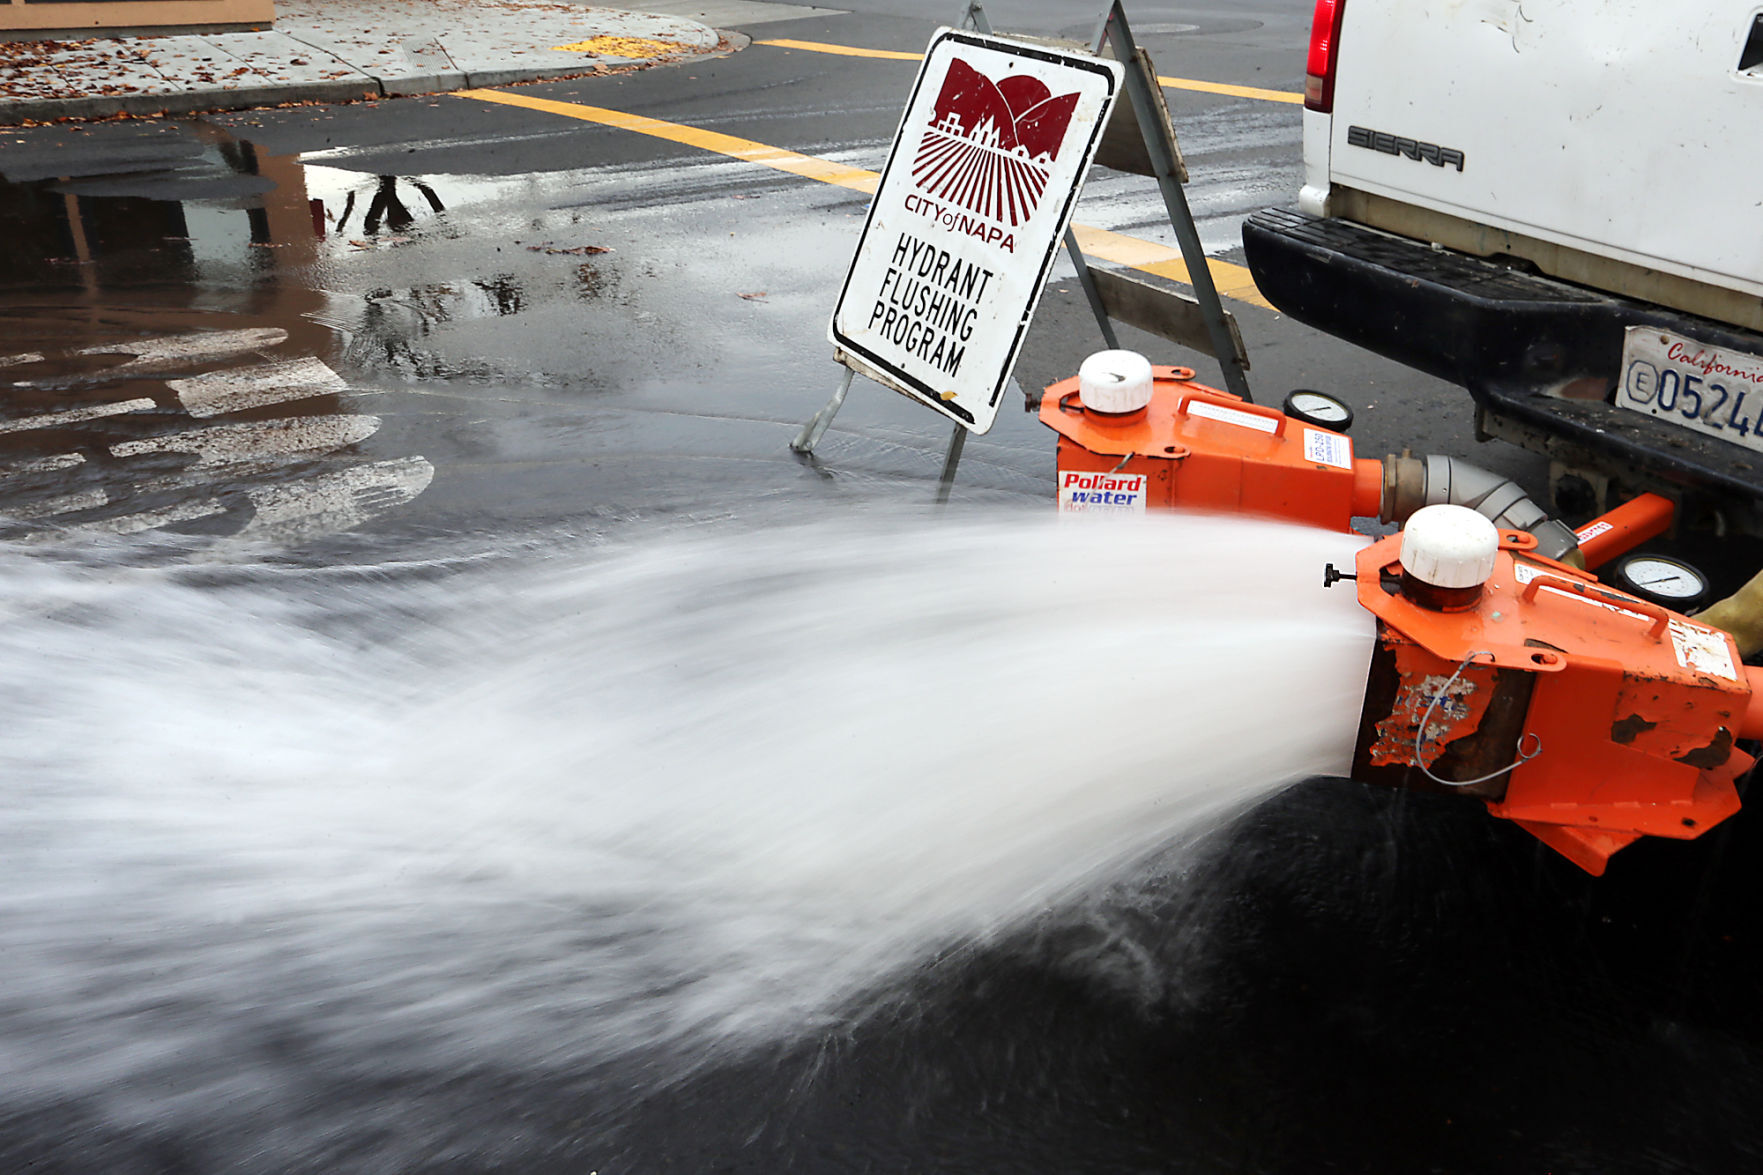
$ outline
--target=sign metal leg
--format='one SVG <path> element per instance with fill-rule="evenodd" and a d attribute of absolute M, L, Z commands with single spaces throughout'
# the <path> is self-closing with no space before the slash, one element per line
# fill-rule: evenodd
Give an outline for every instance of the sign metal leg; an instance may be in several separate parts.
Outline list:
<path fill-rule="evenodd" d="M 790 445 L 791 450 L 799 454 L 811 454 L 841 407 L 851 387 L 856 372 L 847 367 L 839 386 L 828 403 L 805 424 Z"/>
<path fill-rule="evenodd" d="M 1243 368 L 1236 358 L 1236 350 L 1199 236 L 1173 160 L 1158 135 L 1147 132 L 1143 137 L 1173 230 L 1178 240 L 1192 286 L 1228 390 L 1249 402 L 1253 401 Z M 1098 42 L 1104 37 L 1112 43 L 1116 59 L 1126 64 L 1124 86 L 1141 128 L 1151 127 L 1160 114 L 1153 88 L 1157 83 L 1155 77 L 1148 77 L 1120 1 L 1115 0 L 1104 20 Z"/>
<path fill-rule="evenodd" d="M 1065 239 L 1067 251 L 1075 267 L 1079 281 L 1095 317 L 1106 345 L 1110 349 L 1120 349 L 1118 339 L 1074 230 L 1068 228 Z"/>
<path fill-rule="evenodd" d="M 952 488 L 964 448 L 968 430 L 960 424 L 956 424 L 953 430 L 940 479 L 936 500 L 936 504 L 940 506 L 946 504 L 951 494 Z"/>

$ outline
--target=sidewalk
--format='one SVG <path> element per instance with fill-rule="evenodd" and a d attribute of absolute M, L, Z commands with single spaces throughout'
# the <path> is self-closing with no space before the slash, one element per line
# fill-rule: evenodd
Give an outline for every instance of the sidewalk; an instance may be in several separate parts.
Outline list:
<path fill-rule="evenodd" d="M 141 115 L 436 92 L 593 72 L 600 67 L 623 67 L 702 55 L 718 49 L 719 33 L 693 20 L 541 0 L 278 0 L 273 31 L 206 35 L 144 36 L 73 41 L 0 42 L 0 126 L 63 118 L 97 118 L 122 113 Z"/>

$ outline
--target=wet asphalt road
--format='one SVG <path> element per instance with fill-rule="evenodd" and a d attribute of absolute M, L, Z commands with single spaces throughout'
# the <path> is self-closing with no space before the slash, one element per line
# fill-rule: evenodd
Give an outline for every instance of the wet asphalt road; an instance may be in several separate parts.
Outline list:
<path fill-rule="evenodd" d="M 779 443 L 828 396 L 836 380 L 824 323 L 867 198 L 675 144 L 531 111 L 440 97 L 362 105 L 240 112 L 183 123 L 143 122 L 9 132 L 0 165 L 8 180 L 4 279 L 13 309 L 12 352 L 105 342 L 104 331 L 269 326 L 295 335 L 268 357 L 335 359 L 382 424 L 373 441 L 393 459 L 419 454 L 446 472 L 399 513 L 401 523 L 444 530 L 700 507 L 711 484 L 728 497 L 851 490 L 935 478 L 948 437 L 939 420 L 874 387 L 853 396 L 814 467 L 794 461 Z M 524 93 L 636 112 L 873 169 L 882 163 L 914 65 L 754 46 L 730 58 L 520 90 Z M 1440 384 L 1322 338 L 1262 309 L 1238 306 L 1263 400 L 1300 385 L 1335 390 L 1358 409 L 1360 451 L 1464 451 L 1473 447 L 1469 403 Z M 1290 200 L 1299 180 L 1297 107 L 1171 91 L 1195 181 L 1189 195 L 1213 254 L 1240 262 L 1237 224 L 1253 208 Z M 1302 5 L 1286 5 L 1277 21 L 1154 12 L 1136 19 L 1163 71 L 1291 91 L 1301 87 Z M 1050 494 L 1051 444 L 1031 415 L 1013 413 L 967 448 L 959 493 L 1037 498 Z M 1074 282 L 1062 281 L 1047 294 L 1016 374 L 1029 390 L 1067 376 L 1100 341 Z M 921 50 L 932 21 L 856 14 L 753 25 L 751 36 Z M 1133 177 L 1101 176 L 1089 186 L 1080 220 L 1168 241 L 1154 187 Z M 1537 480 L 1542 464 L 1511 448 L 1481 448 L 1482 463 Z M 1072 35 L 1083 30 L 1029 9 L 1029 26 Z M 1170 346 L 1143 335 L 1126 343 L 1176 362 Z M 118 384 L 89 394 L 120 400 L 155 390 Z M 88 239 L 69 239 L 70 200 Z M 462 431 L 460 409 L 485 427 Z"/>
<path fill-rule="evenodd" d="M 6 131 L 0 152 L 0 355 L 44 354 L 12 369 L 5 414 L 83 413 L 0 436 L 13 542 L 52 542 L 68 528 L 269 541 L 298 563 L 443 555 L 514 535 L 611 534 L 789 509 L 930 499 L 948 434 L 938 418 L 861 383 L 814 462 L 791 457 L 786 442 L 836 382 L 823 325 L 865 206 L 863 197 L 676 145 L 533 112 L 444 97 L 237 113 L 192 120 Z M 244 1152 L 225 1130 L 180 1134 L 20 1097 L 0 1117 L 0 1167 L 33 1171 L 410 1170 L 630 1171 L 1741 1172 L 1763 1165 L 1763 1033 L 1756 824 L 1743 815 L 1696 843 L 1634 847 L 1598 882 L 1468 807 L 1317 781 L 1271 802 L 1200 862 L 1151 879 L 1103 919 L 1029 929 L 908 984 L 912 998 L 832 1037 L 778 1046 L 631 1099 L 629 1074 L 494 1068 L 402 1083 L 394 1076 L 318 1070 L 280 1126 L 291 1138 L 335 1132 L 337 1146 Z M 914 67 L 754 45 L 728 58 L 525 89 L 530 94 L 630 111 L 877 169 Z M 1333 390 L 1357 408 L 1359 451 L 1455 452 L 1541 488 L 1542 462 L 1511 448 L 1475 444 L 1467 397 L 1252 307 L 1237 307 L 1263 400 L 1302 385 Z M 1250 209 L 1292 200 L 1299 173 L 1298 108 L 1172 91 L 1203 234 L 1218 256 L 1241 262 L 1234 227 Z M 1147 5 L 1133 16 L 1163 73 L 1299 90 L 1308 5 L 1292 0 L 1215 11 Z M 239 357 L 162 368 L 76 353 L 97 344 L 219 330 L 282 332 L 251 345 L 265 361 L 322 363 L 306 394 L 286 405 L 226 401 L 224 386 L 171 387 Z M 1032 416 L 1012 411 L 967 446 L 953 505 L 1031 507 L 1052 497 L 1051 439 Z M 921 50 L 941 5 L 755 24 L 748 35 Z M 1069 375 L 1098 341 L 1072 281 L 1048 292 L 1017 371 L 1029 389 Z M 1136 181 L 1104 176 L 1090 186 L 1079 219 L 1154 236 L 1155 199 Z M 993 23 L 1080 34 L 1065 5 L 997 6 Z M 292 416 L 300 427 L 189 440 L 207 420 L 241 426 Z M 381 1145 L 399 1129 L 428 1130 L 444 1147 Z M 1115 965 L 1074 971 L 1053 961 L 1082 956 Z M 1128 335 L 1157 360 L 1168 347 Z"/>

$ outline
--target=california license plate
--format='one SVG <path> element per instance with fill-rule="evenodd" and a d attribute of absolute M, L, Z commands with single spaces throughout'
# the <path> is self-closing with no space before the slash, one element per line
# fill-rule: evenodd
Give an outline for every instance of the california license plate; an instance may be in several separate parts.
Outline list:
<path fill-rule="evenodd" d="M 1634 326 L 1627 328 L 1616 404 L 1763 452 L 1763 357 L 1719 347 L 1650 327 Z"/>

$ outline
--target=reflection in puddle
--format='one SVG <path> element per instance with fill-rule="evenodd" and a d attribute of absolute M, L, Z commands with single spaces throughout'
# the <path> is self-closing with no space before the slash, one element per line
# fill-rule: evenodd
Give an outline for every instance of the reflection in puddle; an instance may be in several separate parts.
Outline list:
<path fill-rule="evenodd" d="M 401 290 L 378 289 L 366 295 L 370 315 L 383 315 L 397 308 L 408 311 L 425 332 L 439 324 L 459 320 L 507 317 L 520 313 L 526 304 L 527 296 L 521 284 L 511 275 L 504 274 L 488 278 L 424 285 Z"/>
<path fill-rule="evenodd" d="M 360 227 L 367 234 L 377 233 L 382 223 L 394 231 L 402 231 L 412 226 L 416 219 L 400 195 L 398 190 L 399 180 L 391 176 L 380 176 L 368 203 Z M 432 187 L 421 180 L 409 180 L 409 184 L 427 203 L 431 211 L 437 214 L 446 211 L 443 203 Z M 352 190 L 347 194 L 344 206 L 335 223 L 335 232 L 342 233 L 348 230 L 350 219 L 356 208 L 359 192 Z M 322 208 L 322 201 L 316 203 Z"/>
<path fill-rule="evenodd" d="M 438 330 L 451 323 L 511 317 L 520 313 L 527 303 L 526 291 L 510 274 L 488 278 L 425 285 L 396 290 L 381 287 L 366 294 L 354 340 L 347 353 L 348 364 L 363 370 L 395 373 L 411 379 L 488 378 L 495 374 L 489 365 L 442 359 L 426 344 Z"/>
<path fill-rule="evenodd" d="M 114 149 L 89 157 L 89 166 L 106 170 L 80 174 L 80 157 L 57 152 L 51 162 L 35 164 L 8 159 L 0 195 L 0 287 L 77 288 L 92 295 L 117 286 L 184 286 L 227 276 L 229 270 L 263 268 L 268 250 L 293 250 L 282 262 L 305 263 L 313 259 L 315 238 L 299 165 L 290 158 L 270 155 L 208 126 L 194 125 L 139 135 Z"/>
<path fill-rule="evenodd" d="M 345 343 L 327 322 L 332 299 L 296 276 L 321 258 L 326 225 L 324 204 L 308 197 L 301 165 L 199 125 L 138 136 L 118 150 L 89 156 L 104 174 L 75 174 L 60 155 L 55 176 L 11 166 L 0 189 L 0 328 L 6 340 L 0 360 L 0 494 L 8 536 L 41 539 L 78 532 L 127 533 L 163 529 L 286 543 L 345 530 L 411 501 L 429 485 L 434 468 L 420 456 L 373 460 L 364 452 L 381 425 L 378 417 L 354 413 L 338 370 Z M 412 218 L 386 180 L 370 212 L 374 227 L 407 225 Z M 428 208 L 442 210 L 441 198 L 425 183 Z"/>
<path fill-rule="evenodd" d="M 0 366 L 0 421 L 89 408 L 94 416 L 0 433 L 0 468 L 81 453 L 83 464 L 49 474 L 23 498 L 12 480 L 0 485 L 0 509 L 15 518 L 44 501 L 104 489 L 105 506 L 40 513 L 36 529 L 106 518 L 139 496 L 129 486 L 191 476 L 191 455 L 168 446 L 150 452 L 130 443 L 205 424 L 360 411 L 367 394 L 386 426 L 363 441 L 292 461 L 314 478 L 320 465 L 468 446 L 477 455 L 504 442 L 530 450 L 537 434 L 434 432 L 448 404 L 483 400 L 598 412 L 602 393 L 679 397 L 696 393 L 696 372 L 730 357 L 716 330 L 727 294 L 693 279 L 706 263 L 726 282 L 736 239 L 718 228 L 730 248 L 704 260 L 693 245 L 695 227 L 676 223 L 663 243 L 678 256 L 637 251 L 613 214 L 629 210 L 629 175 L 617 168 L 501 177 L 387 173 L 403 159 L 360 159 L 374 171 L 348 170 L 353 157 L 277 155 L 202 124 L 113 127 L 74 147 L 53 141 L 1 159 L 0 248 L 14 264 L 0 266 L 0 356 L 44 355 L 30 370 Z M 167 370 L 119 369 L 118 344 L 245 330 L 282 331 L 286 339 L 207 362 L 187 355 Z M 775 310 L 762 318 L 743 312 L 734 347 L 766 355 L 767 387 L 775 385 Z M 256 507 L 236 493 L 233 511 L 172 524 L 179 529 L 235 533 Z M 511 407 L 469 416 L 474 431 L 500 427 Z M 672 220 L 674 213 L 645 204 L 641 216 Z M 308 361 L 331 373 L 313 385 Z M 173 382 L 202 381 L 194 392 Z"/>

